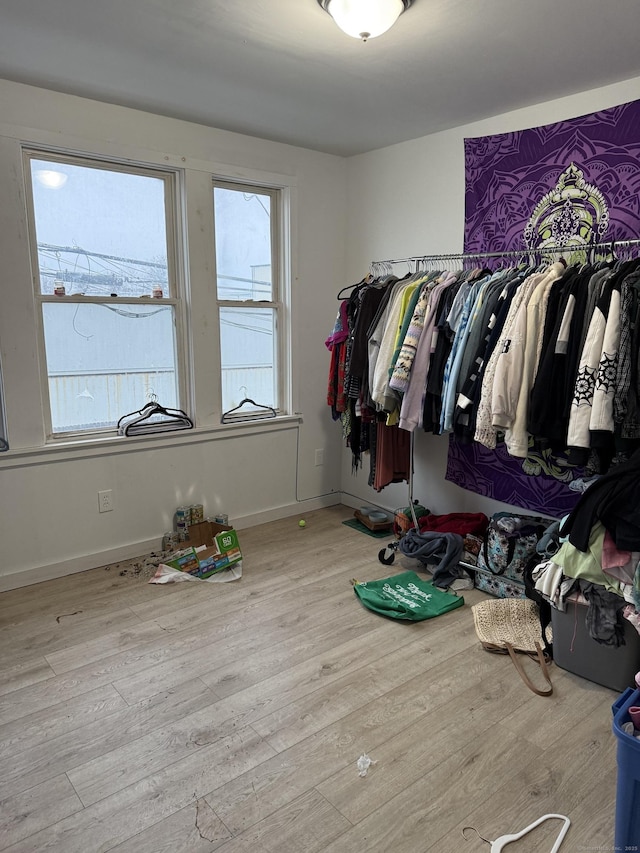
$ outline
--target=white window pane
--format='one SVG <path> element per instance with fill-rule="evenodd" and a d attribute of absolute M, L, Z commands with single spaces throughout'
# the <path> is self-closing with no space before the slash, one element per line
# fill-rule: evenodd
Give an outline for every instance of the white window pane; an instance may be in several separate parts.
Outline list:
<path fill-rule="evenodd" d="M 137 297 L 151 294 L 158 287 L 169 297 L 167 262 L 167 226 L 165 214 L 165 181 L 158 177 L 114 171 L 102 168 L 32 159 L 31 165 L 34 211 L 41 293 L 53 294 L 56 283 L 64 284 L 66 293 L 105 296 Z"/>
<path fill-rule="evenodd" d="M 178 397 L 173 309 L 172 305 L 69 303 L 63 300 L 59 303 L 43 302 L 44 335 L 49 382 L 52 428 L 54 433 L 114 427 L 121 416 L 144 407 L 154 393 L 162 406 L 178 407 Z"/>
<path fill-rule="evenodd" d="M 222 382 L 222 406 L 224 412 L 238 405 L 247 396 L 258 404 L 277 408 L 276 391 L 275 328 L 275 313 L 273 309 L 261 308 L 220 308 L 220 327 Z M 251 412 L 250 407 L 245 407 L 244 411 Z"/>
<path fill-rule="evenodd" d="M 219 300 L 255 300 L 272 301 L 271 266 L 271 199 L 270 195 L 244 190 L 237 190 L 214 187 L 215 236 L 217 279 L 217 294 Z"/>

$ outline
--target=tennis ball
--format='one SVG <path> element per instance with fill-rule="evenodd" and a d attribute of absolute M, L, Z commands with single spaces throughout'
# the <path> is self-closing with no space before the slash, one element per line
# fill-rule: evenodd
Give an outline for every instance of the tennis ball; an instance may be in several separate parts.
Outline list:
<path fill-rule="evenodd" d="M 300 519 L 298 523 L 300 528 L 302 528 L 306 527 L 306 522 L 304 519 Z"/>

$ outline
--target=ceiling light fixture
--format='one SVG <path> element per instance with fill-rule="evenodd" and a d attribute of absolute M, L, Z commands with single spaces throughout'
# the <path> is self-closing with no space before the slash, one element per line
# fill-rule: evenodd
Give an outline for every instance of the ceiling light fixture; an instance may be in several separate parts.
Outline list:
<path fill-rule="evenodd" d="M 319 5 L 332 16 L 337 25 L 347 34 L 366 42 L 370 38 L 378 36 L 389 30 L 399 17 L 411 4 L 414 0 L 318 0 Z"/>

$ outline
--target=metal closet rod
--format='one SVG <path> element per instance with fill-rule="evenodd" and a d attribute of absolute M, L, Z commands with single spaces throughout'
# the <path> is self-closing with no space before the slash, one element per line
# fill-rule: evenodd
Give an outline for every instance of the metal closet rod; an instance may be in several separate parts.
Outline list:
<path fill-rule="evenodd" d="M 588 251 L 602 249 L 611 249 L 640 245 L 640 239 L 626 239 L 580 245 L 570 244 L 561 246 L 530 248 L 523 248 L 519 250 L 508 250 L 497 252 L 461 253 L 449 253 L 430 255 L 415 256 L 397 259 L 391 259 L 372 262 L 372 266 L 388 264 L 413 263 L 443 260 L 460 260 L 511 257 L 521 257 L 525 255 L 540 253 L 556 254 L 565 252 Z"/>

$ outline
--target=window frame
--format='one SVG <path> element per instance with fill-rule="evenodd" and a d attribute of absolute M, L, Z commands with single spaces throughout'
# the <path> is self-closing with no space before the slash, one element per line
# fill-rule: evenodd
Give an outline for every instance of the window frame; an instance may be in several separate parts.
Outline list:
<path fill-rule="evenodd" d="M 180 169 L 130 160 L 50 148 L 46 146 L 23 144 L 21 149 L 26 197 L 27 229 L 31 267 L 39 366 L 41 405 L 45 446 L 62 442 L 91 440 L 114 436 L 115 426 L 91 428 L 84 430 L 53 431 L 52 416 L 44 325 L 44 304 L 48 302 L 59 304 L 62 298 L 68 304 L 116 304 L 120 305 L 163 304 L 172 307 L 176 381 L 179 408 L 193 411 L 193 392 L 190 384 L 188 319 L 186 315 L 184 252 L 187 244 L 183 224 L 183 177 Z M 164 210 L 166 234 L 168 296 L 161 298 L 120 296 L 116 297 L 68 295 L 62 297 L 41 293 L 41 285 L 31 161 L 38 160 L 156 178 L 164 183 Z"/>
<path fill-rule="evenodd" d="M 2 367 L 2 360 L 0 357 L 0 453 L 9 451 L 10 447 L 8 440 L 7 429 L 7 423 L 4 393 L 4 387 Z"/>
<path fill-rule="evenodd" d="M 288 415 L 291 409 L 291 364 L 287 356 L 291 348 L 286 345 L 291 338 L 290 271 L 289 267 L 290 213 L 290 203 L 289 190 L 287 186 L 262 183 L 254 180 L 228 177 L 214 174 L 211 181 L 211 206 L 213 218 L 213 242 L 215 303 L 218 337 L 219 403 L 221 415 L 225 413 L 223 405 L 221 309 L 230 308 L 238 310 L 271 309 L 273 313 L 274 344 L 273 348 L 274 358 L 275 408 L 277 415 Z M 271 297 L 271 301 L 248 299 L 226 300 L 218 297 L 218 275 L 216 245 L 215 192 L 217 188 L 240 192 L 268 195 L 270 199 Z M 234 421 L 240 423 L 263 419 L 261 412 L 249 410 L 245 413 L 239 412 L 234 413 Z"/>

